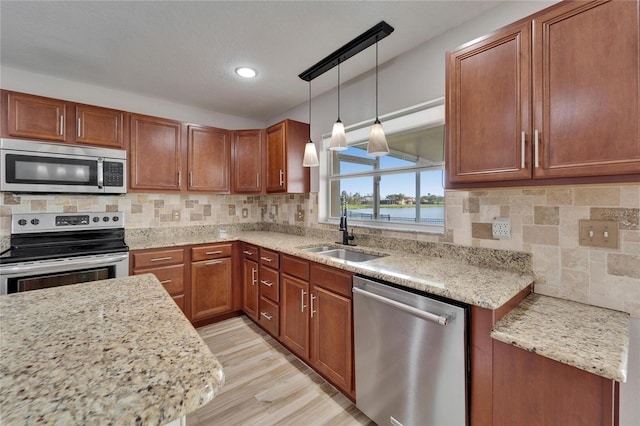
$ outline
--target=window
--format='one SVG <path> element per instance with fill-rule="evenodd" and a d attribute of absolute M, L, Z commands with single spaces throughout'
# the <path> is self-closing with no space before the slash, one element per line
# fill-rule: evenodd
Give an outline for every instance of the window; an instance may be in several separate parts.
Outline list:
<path fill-rule="evenodd" d="M 367 155 L 368 132 L 371 123 L 347 127 L 348 150 L 332 151 L 327 150 L 330 134 L 323 138 L 324 155 L 326 164 L 325 185 L 326 195 L 319 197 L 325 208 L 326 219 L 330 221 L 338 219 L 342 197 L 346 198 L 349 220 L 353 223 L 370 226 L 420 229 L 442 232 L 444 228 L 444 191 L 442 186 L 444 167 L 444 108 L 442 99 L 397 114 L 392 118 L 383 120 L 390 150 L 388 156 L 376 157 Z"/>

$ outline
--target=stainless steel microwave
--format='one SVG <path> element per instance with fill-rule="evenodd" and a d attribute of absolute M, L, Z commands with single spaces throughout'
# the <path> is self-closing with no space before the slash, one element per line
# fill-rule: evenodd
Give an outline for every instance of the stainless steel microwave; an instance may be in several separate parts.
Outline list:
<path fill-rule="evenodd" d="M 121 194 L 126 193 L 126 151 L 114 149 L 23 140 L 2 138 L 0 142 L 0 156 L 1 166 L 0 191 L 35 193 L 76 193 Z"/>

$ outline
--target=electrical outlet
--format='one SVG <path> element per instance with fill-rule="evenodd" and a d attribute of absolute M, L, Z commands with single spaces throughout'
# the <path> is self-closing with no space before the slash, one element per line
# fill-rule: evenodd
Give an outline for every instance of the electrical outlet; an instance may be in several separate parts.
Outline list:
<path fill-rule="evenodd" d="M 178 210 L 173 210 L 173 220 L 176 221 L 180 221 L 180 211 Z"/>
<path fill-rule="evenodd" d="M 242 216 L 243 218 L 247 218 L 248 216 L 248 210 L 247 208 L 243 208 L 242 211 Z"/>
<path fill-rule="evenodd" d="M 511 225 L 510 218 L 496 217 L 492 223 L 492 232 L 493 238 L 498 239 L 511 239 Z"/>

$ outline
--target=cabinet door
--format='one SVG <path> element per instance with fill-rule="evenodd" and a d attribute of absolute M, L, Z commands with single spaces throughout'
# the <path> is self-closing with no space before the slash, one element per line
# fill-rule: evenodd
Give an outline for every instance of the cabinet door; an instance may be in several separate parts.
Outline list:
<path fill-rule="evenodd" d="M 311 301 L 312 349 L 311 362 L 316 369 L 327 377 L 338 387 L 347 393 L 351 393 L 353 388 L 353 370 L 352 304 L 350 299 L 319 287 L 314 287 L 312 292 Z"/>
<path fill-rule="evenodd" d="M 282 122 L 270 127 L 266 131 L 266 145 L 267 155 L 266 178 L 267 181 L 266 186 L 266 192 L 286 192 L 286 147 L 285 140 L 286 136 L 285 123 Z"/>
<path fill-rule="evenodd" d="M 233 192 L 244 193 L 260 193 L 262 190 L 262 182 L 263 176 L 262 172 L 263 158 L 263 130 L 242 130 L 233 132 Z"/>
<path fill-rule="evenodd" d="M 258 320 L 258 299 L 259 295 L 258 278 L 258 263 L 248 259 L 243 259 L 243 311 L 250 317 L 256 321 Z"/>
<path fill-rule="evenodd" d="M 65 101 L 22 94 L 8 93 L 8 112 L 7 131 L 9 136 L 40 139 L 44 140 L 65 142 L 66 138 L 65 126 L 66 108 Z"/>
<path fill-rule="evenodd" d="M 281 300 L 280 304 L 281 312 L 281 318 L 280 335 L 282 343 L 286 346 L 294 353 L 304 360 L 308 360 L 310 355 L 309 350 L 309 343 L 310 339 L 309 332 L 309 283 L 281 273 Z"/>
<path fill-rule="evenodd" d="M 125 148 L 123 133 L 123 125 L 124 113 L 120 111 L 90 106 L 84 105 L 80 105 L 76 107 L 76 118 L 77 122 L 76 135 L 76 142 L 121 149 Z"/>
<path fill-rule="evenodd" d="M 538 161 L 534 170 L 534 178 L 612 175 L 640 172 L 639 78 L 640 26 L 637 1 L 610 1 L 606 2 L 569 2 L 533 20 L 534 37 L 533 44 L 534 59 L 534 127 L 538 132 Z"/>
<path fill-rule="evenodd" d="M 448 54 L 446 111 L 447 133 L 446 167 L 449 182 L 477 182 L 527 179 L 531 178 L 530 145 L 530 106 L 531 102 L 530 75 L 530 22 L 508 27 Z"/>
<path fill-rule="evenodd" d="M 130 183 L 132 189 L 174 191 L 180 191 L 182 184 L 182 160 L 181 123 L 152 117 L 132 115 L 131 120 L 130 163 L 131 170 Z"/>
<path fill-rule="evenodd" d="M 230 153 L 231 147 L 228 130 L 195 126 L 188 126 L 188 133 L 188 189 L 192 191 L 202 191 L 224 193 L 228 193 L 230 189 L 229 180 L 229 173 L 231 157 Z"/>
<path fill-rule="evenodd" d="M 195 321 L 208 318 L 223 313 L 232 311 L 232 263 L 231 258 L 217 259 L 192 263 L 191 277 L 192 295 L 192 319 Z"/>

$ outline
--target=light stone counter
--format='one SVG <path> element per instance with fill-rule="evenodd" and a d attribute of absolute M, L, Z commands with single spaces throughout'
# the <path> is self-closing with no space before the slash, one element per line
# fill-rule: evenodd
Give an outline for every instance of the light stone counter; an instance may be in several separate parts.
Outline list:
<path fill-rule="evenodd" d="M 350 262 L 304 251 L 303 248 L 324 245 L 336 245 L 333 241 L 266 231 L 241 231 L 230 234 L 224 232 L 201 234 L 203 233 L 167 235 L 159 238 L 151 233 L 142 235 L 137 238 L 127 238 L 127 243 L 132 250 L 158 247 L 239 240 L 335 267 L 429 293 L 445 297 L 487 309 L 498 309 L 534 281 L 535 277 L 530 273 L 520 273 L 503 270 L 484 268 L 467 264 L 458 260 L 424 256 L 405 252 L 400 249 L 386 250 L 361 246 L 351 247 L 352 250 L 384 255 L 384 257 L 364 262 Z"/>
<path fill-rule="evenodd" d="M 117 425 L 162 425 L 193 411 L 211 400 L 225 382 L 222 367 L 155 277 L 149 274 L 0 296 L 0 424 Z"/>
<path fill-rule="evenodd" d="M 541 295 L 532 294 L 497 323 L 491 333 L 491 337 L 497 340 L 603 377 L 622 382 L 626 382 L 629 345 L 630 316 L 626 313 Z"/>

